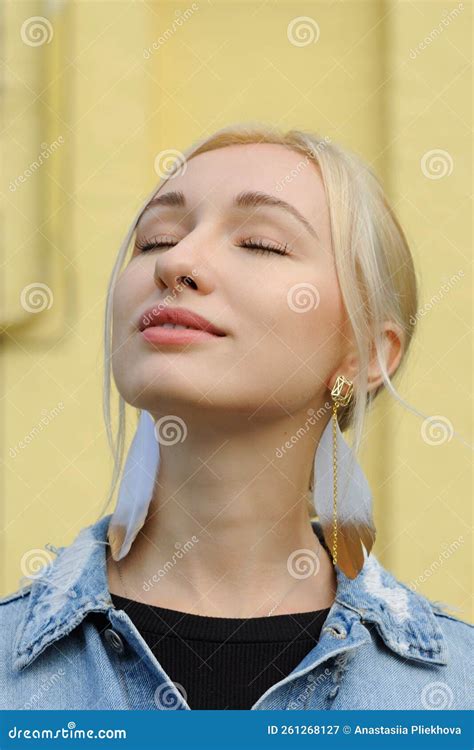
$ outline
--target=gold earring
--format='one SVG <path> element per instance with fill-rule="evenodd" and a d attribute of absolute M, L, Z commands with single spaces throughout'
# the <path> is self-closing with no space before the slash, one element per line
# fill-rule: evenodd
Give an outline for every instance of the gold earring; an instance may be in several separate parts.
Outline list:
<path fill-rule="evenodd" d="M 345 406 L 350 403 L 353 393 L 353 383 L 342 375 L 339 375 L 336 380 L 331 393 L 333 404 L 332 418 L 333 426 L 333 556 L 333 564 L 336 565 L 337 561 L 337 492 L 338 488 L 337 483 L 337 429 L 338 425 L 337 416 L 337 411 L 340 406 Z"/>

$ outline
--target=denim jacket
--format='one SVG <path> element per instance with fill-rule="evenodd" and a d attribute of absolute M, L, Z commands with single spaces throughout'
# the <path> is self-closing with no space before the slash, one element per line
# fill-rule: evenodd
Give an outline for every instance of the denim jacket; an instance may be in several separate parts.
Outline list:
<path fill-rule="evenodd" d="M 0 709 L 54 709 L 191 710 L 178 688 L 160 664 L 125 612 L 114 607 L 108 587 L 106 557 L 108 515 L 81 531 L 71 545 L 54 550 L 58 555 L 29 583 L 0 601 Z M 474 626 L 443 612 L 441 607 L 397 580 L 372 555 L 366 555 L 363 568 L 355 579 L 348 579 L 336 565 L 337 594 L 323 627 L 319 641 L 290 673 L 268 689 L 254 704 L 251 710 L 434 709 L 473 709 L 471 682 Z M 313 520 L 313 530 L 323 542 L 321 526 Z"/>

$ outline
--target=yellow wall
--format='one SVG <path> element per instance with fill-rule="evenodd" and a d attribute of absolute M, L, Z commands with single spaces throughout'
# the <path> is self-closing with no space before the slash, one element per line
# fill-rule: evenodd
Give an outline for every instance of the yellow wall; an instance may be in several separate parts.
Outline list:
<path fill-rule="evenodd" d="M 1 590 L 5 593 L 15 588 L 24 568 L 45 556 L 44 543 L 68 544 L 82 526 L 94 521 L 102 506 L 111 470 L 101 411 L 101 343 L 106 285 L 118 245 L 135 210 L 158 179 L 153 167 L 156 155 L 166 148 L 184 149 L 192 141 L 230 122 L 258 120 L 319 131 L 361 153 L 382 177 L 409 237 L 420 275 L 422 305 L 439 296 L 422 317 L 409 362 L 397 386 L 402 395 L 423 414 L 438 415 L 461 436 L 431 446 L 421 435 L 422 420 L 383 395 L 371 415 L 363 459 L 373 489 L 378 537 L 374 552 L 397 576 L 429 596 L 459 607 L 459 615 L 469 619 L 471 498 L 469 393 L 472 379 L 471 350 L 470 208 L 471 174 L 470 4 L 435 2 L 316 2 L 304 4 L 273 2 L 200 2 L 193 4 L 118 2 L 51 2 L 43 31 L 49 39 L 37 46 L 38 36 L 28 35 L 27 19 L 45 13 L 44 4 L 24 2 L 3 5 L 6 53 L 3 148 L 6 179 L 2 207 L 4 238 L 2 244 L 3 490 L 1 500 Z M 309 15 L 319 26 L 319 38 L 302 46 L 289 42 L 287 27 L 299 15 Z M 42 303 L 38 297 L 21 302 L 22 289 L 37 283 L 46 284 L 47 309 L 28 313 L 24 307 Z M 435 148 L 447 152 L 437 161 L 422 169 L 422 158 Z M 54 150 L 31 175 L 26 171 L 39 157 L 43 143 L 50 151 Z M 446 163 L 450 174 L 439 175 Z"/>

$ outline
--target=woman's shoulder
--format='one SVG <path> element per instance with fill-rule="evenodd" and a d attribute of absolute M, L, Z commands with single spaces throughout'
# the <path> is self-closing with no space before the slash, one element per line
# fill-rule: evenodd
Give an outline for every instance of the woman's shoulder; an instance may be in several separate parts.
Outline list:
<path fill-rule="evenodd" d="M 14 591 L 4 596 L 0 597 L 0 631 L 2 635 L 0 642 L 3 648 L 11 649 L 12 641 L 18 634 L 20 629 L 23 627 L 31 593 L 31 585 L 25 586 L 21 586 Z"/>
<path fill-rule="evenodd" d="M 27 608 L 32 594 L 35 603 L 44 595 L 50 596 L 52 601 L 54 597 L 52 593 L 56 589 L 65 596 L 61 597 L 65 600 L 75 585 L 81 591 L 89 586 L 91 582 L 91 569 L 100 568 L 105 570 L 105 559 L 103 553 L 103 548 L 106 544 L 106 534 L 110 518 L 110 514 L 89 525 L 81 528 L 74 539 L 68 544 L 61 546 L 45 545 L 56 557 L 52 559 L 38 571 L 31 575 L 21 579 L 16 590 L 0 597 L 0 618 L 7 620 L 17 617 Z M 50 592 L 46 595 L 45 588 L 49 588 Z M 97 580 L 92 576 L 93 581 Z"/>
<path fill-rule="evenodd" d="M 110 605 L 107 586 L 104 548 L 109 515 L 94 523 L 81 529 L 71 543 L 64 546 L 47 545 L 48 549 L 56 556 L 34 574 L 21 579 L 16 590 L 0 598 L 0 631 L 2 635 L 0 648 L 6 658 L 0 660 L 0 666 L 12 666 L 19 670 L 33 661 L 44 648 L 65 635 L 91 611 L 106 611 Z"/>
<path fill-rule="evenodd" d="M 393 708 L 404 709 L 417 708 L 422 709 L 431 708 L 474 709 L 472 697 L 472 654 L 474 650 L 474 626 L 457 613 L 453 613 L 449 604 L 433 600 L 404 582 L 380 563 L 371 552 L 357 578 L 349 580 L 340 577 L 337 599 L 346 609 L 346 621 L 357 623 L 353 634 L 362 641 L 362 648 L 352 651 L 351 661 L 352 669 L 346 670 L 346 695 L 342 695 L 337 708 L 351 709 L 360 708 L 368 709 Z M 378 682 L 378 691 L 364 692 L 364 684 Z M 385 680 L 388 673 L 391 679 Z"/>
<path fill-rule="evenodd" d="M 0 683 L 4 685 L 9 684 L 8 677 L 12 672 L 16 644 L 19 638 L 24 631 L 27 620 L 28 610 L 31 594 L 31 586 L 21 586 L 20 588 L 0 598 L 0 633 L 2 634 L 0 640 Z M 3 707 L 1 699 L 0 700 L 0 707 Z"/>
<path fill-rule="evenodd" d="M 458 616 L 453 613 L 453 607 L 449 604 L 432 600 L 425 597 L 430 606 L 435 617 L 443 633 L 449 642 L 466 646 L 470 646 L 471 651 L 467 653 L 464 650 L 464 656 L 472 659 L 472 653 L 474 653 L 474 625 L 467 621 L 464 617 Z"/>
<path fill-rule="evenodd" d="M 453 605 L 448 602 L 433 599 L 391 575 L 391 577 L 404 591 L 409 592 L 409 598 L 412 603 L 412 607 L 417 611 L 419 607 L 428 608 L 446 640 L 447 644 L 458 644 L 468 645 L 472 648 L 474 645 L 474 626 L 466 619 L 466 615 Z"/>
<path fill-rule="evenodd" d="M 377 557 L 371 553 L 366 559 L 362 570 L 354 580 L 348 580 L 343 576 L 339 577 L 338 600 L 347 606 L 360 613 L 364 622 L 372 622 L 388 648 L 404 658 L 410 658 L 415 661 L 441 665 L 456 669 L 462 660 L 466 661 L 474 650 L 474 626 L 468 622 L 466 617 L 449 604 L 431 599 L 416 588 L 408 585 L 381 564 Z"/>
<path fill-rule="evenodd" d="M 0 597 L 0 616 L 4 621 L 19 615 L 24 609 L 29 599 L 31 591 L 31 585 L 27 585 L 25 586 L 21 586 L 12 592 Z"/>
<path fill-rule="evenodd" d="M 447 602 L 433 599 L 411 587 L 402 581 L 391 576 L 396 582 L 400 586 L 409 593 L 412 598 L 417 598 L 420 603 L 422 602 L 431 609 L 430 610 L 440 627 L 448 636 L 471 640 L 474 636 L 474 625 L 467 620 L 463 612 L 453 605 Z"/>
<path fill-rule="evenodd" d="M 473 667 L 474 641 L 474 625 L 469 622 L 461 611 L 452 604 L 431 598 L 394 577 L 390 576 L 407 596 L 412 619 L 408 618 L 407 624 L 411 631 L 419 632 L 419 640 L 423 643 L 424 653 L 429 654 L 437 653 L 437 659 L 432 662 L 432 675 L 429 679 L 424 665 L 420 663 L 420 684 L 424 685 L 423 690 L 433 690 L 435 686 L 447 691 L 446 707 L 473 709 L 471 676 Z M 413 676 L 413 668 L 415 661 L 406 672 Z M 427 612 L 427 618 L 424 617 L 423 612 Z"/>

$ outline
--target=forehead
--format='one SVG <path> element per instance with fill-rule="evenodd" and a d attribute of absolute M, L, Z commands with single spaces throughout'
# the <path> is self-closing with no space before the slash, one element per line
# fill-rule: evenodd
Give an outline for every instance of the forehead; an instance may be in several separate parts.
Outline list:
<path fill-rule="evenodd" d="M 328 219 L 328 214 L 324 186 L 317 166 L 303 154 L 279 144 L 244 144 L 228 146 L 204 153 L 190 159 L 183 170 L 162 185 L 156 195 L 160 195 L 170 191 L 183 191 L 190 208 L 209 205 L 222 209 L 230 206 L 235 195 L 242 191 L 261 191 L 293 204 L 307 219 L 322 230 Z"/>

